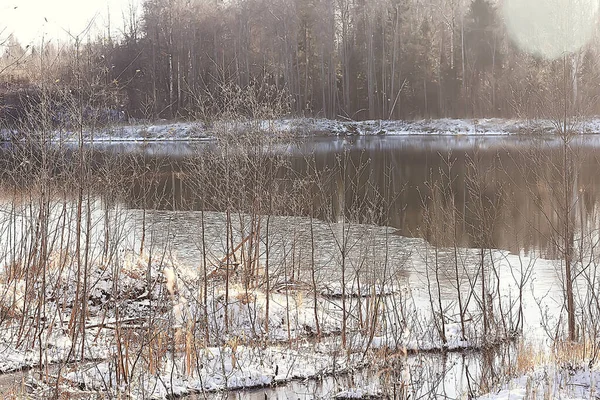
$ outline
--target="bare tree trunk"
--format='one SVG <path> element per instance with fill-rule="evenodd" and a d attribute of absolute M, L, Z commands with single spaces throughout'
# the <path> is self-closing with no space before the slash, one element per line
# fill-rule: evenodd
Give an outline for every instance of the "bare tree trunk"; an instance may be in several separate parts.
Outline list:
<path fill-rule="evenodd" d="M 314 223 L 312 215 L 314 214 L 314 210 L 310 216 L 310 223 L 311 245 L 311 277 L 313 296 L 313 309 L 315 321 L 317 340 L 320 340 L 321 336 L 321 332 L 318 313 L 317 290 L 316 277 L 315 270 L 316 266 L 315 261 L 315 250 Z"/>
<path fill-rule="evenodd" d="M 464 116 L 467 117 L 467 106 L 468 102 L 466 88 L 466 61 L 464 33 L 464 15 L 461 19 L 461 50 L 462 72 L 462 89 L 463 103 L 464 109 L 463 107 Z"/>
<path fill-rule="evenodd" d="M 269 267 L 270 257 L 270 242 L 269 238 L 270 218 L 271 211 L 267 217 L 266 223 L 265 246 L 266 250 L 265 259 L 265 281 L 266 285 L 265 294 L 265 331 L 268 337 L 269 329 L 269 320 L 270 316 L 269 312 L 270 300 L 270 271 Z"/>
<path fill-rule="evenodd" d="M 571 199 L 574 194 L 572 185 L 570 147 L 571 134 L 569 120 L 569 87 L 567 65 L 567 54 L 563 58 L 563 115 L 562 134 L 563 146 L 562 145 L 563 156 L 564 216 L 563 214 L 564 234 L 563 243 L 564 249 L 565 275 L 564 279 L 568 321 L 568 336 L 570 341 L 576 341 L 575 310 L 573 287 L 572 260 L 573 262 L 573 247 L 572 216 L 572 208 Z"/>
<path fill-rule="evenodd" d="M 573 239 L 571 209 L 572 186 L 571 177 L 571 168 L 568 153 L 569 147 L 566 141 L 563 146 L 563 157 L 564 179 L 563 184 L 565 189 L 564 218 L 564 242 L 565 282 L 565 288 L 567 305 L 568 325 L 568 336 L 570 341 L 576 341 L 575 310 L 573 287 L 572 260 L 573 262 Z"/>

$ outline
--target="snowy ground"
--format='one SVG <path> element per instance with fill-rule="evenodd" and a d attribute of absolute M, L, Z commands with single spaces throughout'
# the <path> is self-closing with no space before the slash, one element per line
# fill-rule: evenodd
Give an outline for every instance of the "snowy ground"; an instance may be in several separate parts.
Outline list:
<path fill-rule="evenodd" d="M 208 140 L 219 135 L 219 132 L 241 132 L 256 131 L 267 132 L 277 136 L 337 136 L 360 135 L 498 135 L 524 134 L 537 135 L 551 134 L 557 130 L 553 121 L 543 120 L 525 120 L 492 118 L 480 119 L 440 119 L 405 121 L 377 120 L 363 121 L 346 121 L 310 118 L 283 118 L 274 120 L 230 122 L 232 121 L 216 121 L 209 124 L 201 121 L 189 122 L 173 122 L 161 121 L 154 123 L 119 125 L 91 130 L 85 129 L 82 135 L 86 141 L 142 141 L 146 142 L 159 141 L 175 141 Z M 576 125 L 575 130 L 588 134 L 600 133 L 600 118 L 591 118 Z M 72 130 L 58 130 L 51 133 L 52 140 L 66 142 L 78 142 L 80 133 Z M 3 130 L 1 135 L 6 138 L 18 136 L 16 132 Z"/>
<path fill-rule="evenodd" d="M 312 134 L 337 135 L 412 135 L 416 134 L 426 135 L 430 134 L 437 135 L 501 135 L 522 133 L 547 132 L 552 130 L 552 124 L 529 121 L 497 119 L 448 119 L 405 121 L 373 120 L 369 121 L 340 121 L 320 119 L 291 119 L 274 121 L 272 126 L 275 131 Z M 263 123 L 263 128 L 268 128 L 269 124 Z"/>
<path fill-rule="evenodd" d="M 495 391 L 479 397 L 478 400 L 522 400 L 529 399 L 533 400 L 552 399 L 572 400 L 589 399 L 597 399 L 600 395 L 600 370 L 586 366 L 558 365 L 539 366 L 533 371 L 511 381 Z"/>
<path fill-rule="evenodd" d="M 354 314 L 349 323 L 346 349 L 341 343 L 341 291 L 335 284 L 328 284 L 319 291 L 316 307 L 309 290 L 283 286 L 275 288 L 270 296 L 269 333 L 264 330 L 266 297 L 261 289 L 252 287 L 248 293 L 238 282 L 230 287 L 228 304 L 229 332 L 224 327 L 225 295 L 223 282 L 217 278 L 209 286 L 209 343 L 205 339 L 199 288 L 199 270 L 165 261 L 153 264 L 150 273 L 151 289 L 147 291 L 146 278 L 148 257 L 122 252 L 121 260 L 111 265 L 100 264 L 90 269 L 89 282 L 88 316 L 85 320 L 85 343 L 71 339 L 78 325 L 71 326 L 70 319 L 77 306 L 74 264 L 57 270 L 52 267 L 46 277 L 47 300 L 41 312 L 39 296 L 31 294 L 20 279 L 0 284 L 1 301 L 0 308 L 7 319 L 1 329 L 0 373 L 49 364 L 67 362 L 61 373 L 65 390 L 76 388 L 116 395 L 126 392 L 133 398 L 164 398 L 169 396 L 278 385 L 293 380 L 321 379 L 326 376 L 349 373 L 367 366 L 375 369 L 386 366 L 385 354 L 405 354 L 410 351 L 470 348 L 477 345 L 475 341 L 465 340 L 458 323 L 448 323 L 444 329 L 448 342 L 444 345 L 429 328 L 410 330 L 385 310 L 392 309 L 395 302 L 406 301 L 405 294 L 393 286 L 374 287 L 368 294 L 350 286 L 347 290 L 348 309 Z M 381 322 L 359 329 L 355 315 L 360 307 L 368 321 L 368 309 L 372 314 L 377 301 Z M 339 398 L 369 397 L 375 388 L 356 388 L 340 393 Z M 30 386 L 42 391 L 50 389 L 41 380 L 31 379 Z M 315 309 L 319 316 L 322 339 L 316 340 Z M 40 324 L 23 323 L 22 317 L 34 322 L 40 312 Z"/>
<path fill-rule="evenodd" d="M 46 301 L 38 325 L 23 325 L 22 316 L 34 321 L 41 304 L 38 296 L 33 296 L 21 279 L 0 284 L 1 302 L 0 307 L 7 318 L 1 329 L 0 373 L 49 364 L 68 362 L 61 375 L 67 385 L 115 395 L 126 392 L 134 398 L 161 398 L 189 393 L 210 392 L 276 385 L 294 380 L 319 379 L 325 376 L 347 373 L 368 365 L 375 368 L 379 362 L 373 353 L 380 349 L 401 350 L 431 349 L 442 344 L 420 334 L 413 335 L 404 330 L 386 330 L 382 326 L 360 332 L 350 324 L 347 351 L 341 345 L 341 316 L 338 289 L 330 286 L 319 295 L 316 309 L 319 315 L 322 340 L 313 340 L 317 329 L 314 318 L 315 304 L 306 291 L 281 287 L 270 295 L 269 333 L 264 331 L 265 293 L 254 287 L 248 293 L 239 284 L 231 285 L 228 304 L 229 332 L 224 325 L 224 284 L 217 279 L 210 284 L 209 329 L 214 336 L 209 343 L 203 339 L 202 310 L 198 302 L 199 270 L 170 263 L 154 264 L 150 272 L 151 290 L 145 284 L 148 257 L 123 253 L 122 260 L 111 266 L 102 264 L 90 269 L 89 315 L 85 320 L 85 342 L 72 342 L 73 330 L 70 321 L 75 304 L 76 286 L 73 281 L 76 272 L 73 268 L 51 269 L 46 279 Z M 457 324 L 447 324 L 448 347 L 469 347 L 473 344 L 464 340 Z M 371 296 L 349 289 L 349 307 L 355 310 Z M 383 287 L 371 294 L 386 298 L 394 295 L 395 289 Z M 41 390 L 49 389 L 41 381 L 33 380 L 30 384 Z"/>

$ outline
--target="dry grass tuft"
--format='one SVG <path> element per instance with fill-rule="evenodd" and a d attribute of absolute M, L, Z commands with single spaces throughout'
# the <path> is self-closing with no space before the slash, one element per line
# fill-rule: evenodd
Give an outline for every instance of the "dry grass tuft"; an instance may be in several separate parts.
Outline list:
<path fill-rule="evenodd" d="M 535 345 L 529 342 L 520 341 L 517 350 L 517 358 L 514 372 L 517 375 L 523 375 L 534 370 L 536 366 L 542 365 L 548 362 L 550 357 L 549 352 L 544 350 L 539 344 Z"/>
<path fill-rule="evenodd" d="M 567 364 L 572 365 L 578 365 L 582 363 L 582 361 L 586 360 L 592 357 L 593 346 L 587 341 L 574 342 L 566 341 L 560 341 L 555 343 L 552 350 L 555 364 L 563 365 Z"/>

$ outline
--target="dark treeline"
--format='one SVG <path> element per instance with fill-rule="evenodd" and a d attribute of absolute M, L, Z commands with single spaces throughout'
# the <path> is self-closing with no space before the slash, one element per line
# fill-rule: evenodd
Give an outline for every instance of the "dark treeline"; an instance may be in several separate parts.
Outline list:
<path fill-rule="evenodd" d="M 52 68 L 57 76 L 50 81 L 53 87 L 76 87 L 105 102 L 109 108 L 119 107 L 132 118 L 205 118 L 230 112 L 257 118 L 274 109 L 279 114 L 356 119 L 398 119 L 454 117 L 543 117 L 560 87 L 562 97 L 583 110 L 579 113 L 598 114 L 600 110 L 594 101 L 600 80 L 599 47 L 594 40 L 579 52 L 550 61 L 528 55 L 511 42 L 502 18 L 501 4 L 486 0 L 196 0 L 146 0 L 139 19 L 132 13 L 120 38 L 104 37 L 67 46 L 39 46 L 27 52 L 17 43 L 10 43 L 3 62 L 46 57 L 46 62 L 31 62 L 41 66 L 37 74 L 29 73 L 27 80 L 35 83 Z"/>

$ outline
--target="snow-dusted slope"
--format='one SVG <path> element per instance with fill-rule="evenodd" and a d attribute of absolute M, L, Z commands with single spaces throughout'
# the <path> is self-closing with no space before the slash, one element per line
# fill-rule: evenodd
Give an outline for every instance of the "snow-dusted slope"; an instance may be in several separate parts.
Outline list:
<path fill-rule="evenodd" d="M 164 122 L 155 124 L 140 124 L 116 126 L 94 130 L 84 130 L 83 136 L 86 141 L 164 141 L 189 140 L 201 140 L 209 138 L 206 130 L 202 122 L 182 122 L 168 123 Z M 54 140 L 59 141 L 79 141 L 79 133 L 74 131 L 55 131 L 52 135 Z"/>
<path fill-rule="evenodd" d="M 330 135 L 415 135 L 490 135 L 531 134 L 536 135 L 551 134 L 556 131 L 556 125 L 550 120 L 523 120 L 494 118 L 490 119 L 437 119 L 408 121 L 396 120 L 344 121 L 333 120 L 301 118 L 303 119 L 284 119 L 268 122 L 263 122 L 262 128 L 280 132 L 288 132 L 303 135 L 319 134 Z M 574 130 L 581 133 L 600 133 L 600 118 L 596 118 L 583 121 L 573 126 Z"/>
<path fill-rule="evenodd" d="M 84 130 L 83 137 L 85 141 L 175 141 L 206 140 L 223 135 L 223 133 L 233 134 L 256 133 L 296 137 L 319 136 L 376 135 L 508 135 L 515 134 L 540 135 L 553 134 L 556 130 L 555 124 L 548 120 L 471 119 L 440 119 L 407 121 L 395 120 L 346 121 L 308 118 L 291 118 L 285 119 L 250 121 L 217 121 L 206 123 L 202 121 L 184 122 L 173 122 L 161 121 L 153 123 L 122 125 Z M 577 132 L 587 134 L 600 133 L 600 118 L 593 118 L 581 122 L 572 128 Z M 53 141 L 76 142 L 81 137 L 77 130 L 54 130 L 50 135 Z M 2 130 L 1 134 L 5 139 L 24 137 L 19 132 Z"/>

